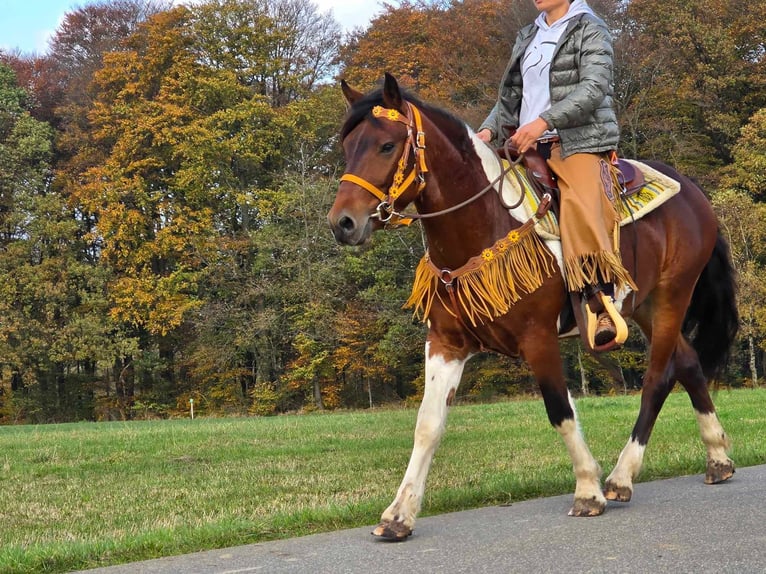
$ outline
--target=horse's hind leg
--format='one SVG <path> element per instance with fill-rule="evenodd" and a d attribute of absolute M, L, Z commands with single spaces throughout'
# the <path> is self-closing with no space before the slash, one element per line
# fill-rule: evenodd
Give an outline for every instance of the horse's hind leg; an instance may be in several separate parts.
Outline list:
<path fill-rule="evenodd" d="M 649 362 L 642 384 L 641 404 L 638 417 L 628 442 L 622 451 L 614 468 L 605 482 L 604 491 L 606 499 L 626 502 L 631 499 L 633 490 L 633 481 L 640 471 L 643 461 L 644 452 L 658 415 L 675 382 L 672 360 L 677 343 L 681 339 L 680 330 L 682 318 L 674 309 L 679 307 L 671 304 L 663 306 L 662 314 L 651 310 L 651 303 L 647 302 L 637 310 L 633 317 L 651 343 Z"/>
<path fill-rule="evenodd" d="M 607 499 L 626 502 L 631 499 L 633 491 L 633 481 L 638 475 L 642 467 L 644 454 L 650 435 L 659 412 L 673 386 L 672 382 L 665 377 L 651 386 L 650 392 L 644 389 L 638 418 L 627 444 L 623 449 L 614 468 L 605 481 L 604 494 Z"/>
<path fill-rule="evenodd" d="M 717 417 L 697 355 L 679 332 L 673 355 L 663 377 L 654 381 L 645 379 L 640 413 L 629 442 L 623 450 L 614 469 L 607 479 L 605 485 L 605 495 L 607 499 L 622 501 L 630 500 L 633 488 L 633 481 L 641 469 L 644 451 L 657 416 L 676 380 L 682 384 L 689 395 L 696 413 L 703 441 L 707 449 L 707 469 L 705 482 L 710 483 L 721 482 L 731 477 L 734 471 L 734 464 L 726 454 L 728 439 Z"/>
<path fill-rule="evenodd" d="M 459 384 L 468 353 L 456 358 L 430 341 L 426 345 L 425 380 L 425 391 L 418 414 L 415 432 L 413 448 L 408 466 L 394 501 L 382 514 L 380 524 L 372 531 L 373 535 L 392 540 L 403 540 L 411 534 L 420 508 L 427 477 L 434 454 L 444 432 L 448 408 Z"/>
<path fill-rule="evenodd" d="M 568 409 L 562 409 L 564 404 L 562 395 L 553 388 L 543 394 L 549 419 L 563 439 L 572 461 L 576 482 L 573 505 L 569 512 L 569 516 L 597 516 L 604 512 L 606 505 L 606 500 L 601 490 L 600 482 L 601 474 L 601 467 L 591 453 L 584 438 L 578 422 L 574 403 L 568 390 L 566 394 Z M 555 423 L 557 415 L 562 417 Z"/>
<path fill-rule="evenodd" d="M 707 380 L 703 374 L 696 353 L 685 340 L 681 340 L 676 356 L 676 370 L 677 378 L 689 395 L 697 418 L 701 436 L 707 452 L 707 459 L 705 480 L 706 484 L 716 484 L 730 479 L 734 472 L 734 462 L 726 455 L 730 445 L 729 440 L 717 416 L 707 385 Z"/>

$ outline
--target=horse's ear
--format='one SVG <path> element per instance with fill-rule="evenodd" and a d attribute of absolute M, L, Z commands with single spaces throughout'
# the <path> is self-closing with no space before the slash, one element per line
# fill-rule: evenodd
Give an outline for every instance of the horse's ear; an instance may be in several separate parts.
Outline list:
<path fill-rule="evenodd" d="M 383 91 L 383 101 L 386 108 L 401 110 L 403 103 L 403 98 L 397 80 L 390 74 L 386 71 L 385 75 Z"/>
<path fill-rule="evenodd" d="M 353 105 L 357 101 L 363 97 L 362 93 L 352 88 L 345 80 L 341 80 L 341 89 L 345 99 L 348 105 Z"/>

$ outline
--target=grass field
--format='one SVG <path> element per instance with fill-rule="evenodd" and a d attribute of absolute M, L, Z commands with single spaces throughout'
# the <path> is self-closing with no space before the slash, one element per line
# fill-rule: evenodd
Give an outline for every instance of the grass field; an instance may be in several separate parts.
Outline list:
<path fill-rule="evenodd" d="M 0 427 L 0 573 L 63 572 L 91 567 L 375 523 L 396 492 L 409 456 L 417 411 L 410 409 L 241 419 L 207 419 L 117 423 Z M 570 463 L 560 438 L 548 424 L 541 400 L 452 407 L 446 434 L 432 467 L 423 507 L 424 515 L 571 492 L 575 486 Z M 674 392 L 663 409 L 647 452 L 641 480 L 704 472 L 705 455 L 687 395 Z M 739 466 L 766 463 L 766 390 L 720 390 L 714 398 L 723 424 L 733 441 L 732 457 Z M 628 437 L 638 409 L 638 396 L 581 399 L 577 402 L 584 433 L 607 475 Z"/>

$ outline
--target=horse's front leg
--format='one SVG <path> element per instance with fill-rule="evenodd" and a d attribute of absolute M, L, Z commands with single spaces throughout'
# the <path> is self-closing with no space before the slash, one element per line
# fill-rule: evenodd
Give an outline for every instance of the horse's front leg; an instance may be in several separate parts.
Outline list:
<path fill-rule="evenodd" d="M 606 500 L 602 492 L 600 483 L 601 467 L 591 453 L 580 428 L 574 403 L 565 382 L 558 344 L 555 332 L 542 331 L 529 335 L 521 351 L 534 374 L 543 397 L 549 421 L 562 437 L 571 459 L 576 480 L 574 503 L 569 512 L 570 516 L 594 516 L 602 514 L 606 507 Z"/>
<path fill-rule="evenodd" d="M 382 514 L 381 522 L 373 531 L 374 535 L 393 540 L 403 540 L 411 534 L 421 505 L 426 480 L 434 454 L 445 429 L 447 412 L 458 386 L 468 356 L 458 357 L 444 352 L 430 341 L 426 343 L 425 364 L 425 391 L 418 414 L 413 449 L 407 469 L 394 501 Z"/>

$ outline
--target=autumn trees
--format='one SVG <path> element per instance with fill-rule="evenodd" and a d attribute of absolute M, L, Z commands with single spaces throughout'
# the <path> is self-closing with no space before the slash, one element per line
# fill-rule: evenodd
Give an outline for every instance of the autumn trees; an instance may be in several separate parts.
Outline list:
<path fill-rule="evenodd" d="M 93 388 L 89 386 L 99 359 L 108 359 L 112 340 L 108 337 L 103 296 L 104 275 L 82 258 L 82 242 L 79 237 L 80 225 L 74 212 L 52 185 L 53 133 L 49 125 L 34 119 L 25 108 L 27 101 L 24 91 L 17 87 L 14 73 L 6 66 L 0 65 L 0 246 L 0 274 L 2 281 L 0 292 L 0 376 L 4 381 L 0 417 L 10 421 L 25 420 L 38 414 L 47 418 L 55 412 L 63 418 L 89 417 L 93 411 Z"/>
<path fill-rule="evenodd" d="M 325 168 L 315 134 L 327 135 L 329 122 L 336 126 L 341 114 L 337 102 L 324 120 L 306 114 L 309 101 L 320 111 L 327 104 L 324 91 L 312 88 L 315 76 L 326 71 L 333 54 L 311 52 L 331 29 L 313 16 L 306 1 L 292 0 L 282 3 L 214 2 L 198 6 L 197 12 L 181 7 L 155 15 L 125 42 L 125 51 L 107 54 L 93 84 L 95 100 L 89 114 L 92 148 L 105 152 L 104 160 L 71 178 L 68 192 L 95 223 L 93 238 L 99 242 L 100 262 L 108 266 L 113 276 L 109 286 L 111 318 L 130 329 L 142 352 L 156 353 L 158 369 L 141 383 L 157 404 L 197 392 L 203 395 L 199 405 L 220 407 L 231 401 L 241 405 L 257 382 L 277 379 L 289 353 L 282 284 L 290 285 L 291 247 L 279 248 L 280 236 L 269 233 L 290 195 L 276 178 L 286 172 L 291 158 L 302 157 L 303 169 Z M 230 324 L 225 355 L 213 356 L 197 343 L 196 334 L 205 337 L 211 325 Z M 212 386 L 209 396 L 205 385 L 188 385 L 188 373 L 197 373 Z M 226 294 L 225 306 L 218 305 L 220 294 Z M 280 20 L 270 13 L 279 7 Z M 121 363 L 133 362 L 135 357 L 125 357 Z"/>
<path fill-rule="evenodd" d="M 384 70 L 398 75 L 412 90 L 477 125 L 492 105 L 515 31 L 537 13 L 531 4 L 490 0 L 416 0 L 386 6 L 370 26 L 343 36 L 338 24 L 307 0 L 207 0 L 180 7 L 161 0 L 100 0 L 67 13 L 45 56 L 0 55 L 0 422 L 166 415 L 186 408 L 191 397 L 202 412 L 270 413 L 307 408 L 364 407 L 416 397 L 422 389 L 423 326 L 399 308 L 407 296 L 414 267 L 424 248 L 418 228 L 376 234 L 369 247 L 339 249 L 326 228 L 325 217 L 343 167 L 336 134 L 345 109 L 335 82 L 340 75 L 364 91 L 376 85 Z M 741 277 L 742 343 L 726 382 L 757 384 L 762 375 L 766 333 L 763 253 L 765 125 L 763 18 L 749 17 L 738 2 L 657 4 L 654 0 L 592 1 L 614 29 L 618 58 L 617 85 L 625 155 L 660 158 L 703 180 L 712 194 Z M 586 380 L 592 392 L 605 392 L 639 385 L 644 350 L 638 337 L 617 356 L 619 367 L 599 365 L 565 345 L 568 373 L 575 386 Z M 483 397 L 535 390 L 523 363 L 486 355 L 476 359 L 465 375 L 461 393 Z M 762 14 L 766 4 L 748 2 L 748 14 Z"/>
<path fill-rule="evenodd" d="M 278 3 L 230 2 L 208 3 L 193 11 L 152 2 L 124 0 L 97 3 L 68 14 L 53 40 L 45 65 L 61 84 L 57 97 L 42 114 L 58 127 L 55 180 L 50 166 L 53 132 L 25 113 L 7 128 L 3 162 L 10 172 L 5 193 L 7 238 L 3 261 L 8 305 L 24 311 L 17 321 L 9 310 L 4 325 L 3 379 L 12 381 L 10 390 L 56 397 L 50 388 L 72 389 L 61 373 L 82 369 L 78 360 L 48 348 L 57 345 L 67 346 L 87 361 L 90 408 L 76 414 L 61 409 L 59 399 L 47 401 L 56 407 L 18 415 L 48 420 L 93 416 L 94 408 L 104 416 L 129 416 L 136 397 L 159 412 L 175 406 L 176 397 L 191 389 L 186 372 L 238 373 L 227 384 L 244 379 L 252 349 L 262 337 L 249 331 L 233 346 L 231 336 L 224 346 L 245 349 L 230 370 L 198 365 L 205 356 L 194 343 L 204 331 L 208 305 L 216 308 L 221 269 L 233 264 L 248 278 L 233 284 L 229 308 L 236 307 L 239 292 L 252 283 L 253 267 L 275 249 L 267 244 L 260 254 L 250 236 L 270 224 L 273 214 L 274 180 L 292 161 L 328 172 L 326 137 L 343 112 L 335 98 L 326 119 L 312 120 L 306 113 L 311 101 L 321 113 L 327 104 L 326 90 L 313 89 L 318 78 L 328 74 L 339 33 L 336 23 L 317 15 L 311 3 L 295 0 Z M 35 288 L 33 277 L 40 275 L 64 291 L 68 275 L 81 267 L 99 281 L 90 302 L 101 324 L 85 326 L 86 336 L 113 338 L 84 348 L 66 341 L 63 332 L 71 313 L 81 308 L 76 298 L 65 299 L 57 309 L 53 288 Z M 10 93 L 8 117 L 20 114 L 25 92 L 17 87 L 8 69 L 2 87 Z M 35 226 L 44 227 L 46 239 L 67 250 L 68 261 L 57 250 L 49 255 L 36 244 Z M 10 281 L 26 269 L 11 254 L 31 251 L 39 255 L 17 286 Z M 19 155 L 19 164 L 42 164 L 35 180 L 8 160 Z M 260 367 L 262 379 L 274 379 L 286 360 L 278 358 L 271 369 Z M 239 18 L 246 37 L 232 40 L 230 23 Z M 21 130 L 22 126 L 48 137 L 39 144 Z M 27 351 L 39 337 L 43 361 Z M 78 297 L 86 294 L 92 282 L 82 277 Z M 273 352 L 280 356 L 289 342 L 280 339 Z M 60 218 L 66 223 L 59 238 L 53 226 Z M 30 212 L 41 203 L 44 196 L 48 212 Z M 34 68 L 15 58 L 16 68 L 28 71 Z M 284 331 L 283 324 L 265 326 L 263 330 Z M 45 313 L 35 324 L 29 313 Z M 249 324 L 254 313 L 236 319 Z M 11 188 L 19 180 L 30 189 Z"/>
<path fill-rule="evenodd" d="M 766 35 L 766 2 L 745 3 L 738 0 L 681 1 L 670 4 L 653 0 L 631 0 L 626 6 L 618 46 L 622 51 L 621 116 L 623 123 L 623 145 L 637 156 L 669 159 L 688 174 L 708 180 L 711 170 L 731 162 L 732 150 L 742 127 L 756 111 L 766 106 L 766 61 L 764 57 L 764 39 Z"/>
<path fill-rule="evenodd" d="M 344 78 L 362 90 L 368 90 L 378 84 L 384 70 L 394 74 L 403 85 L 414 91 L 425 100 L 443 105 L 475 125 L 483 119 L 494 104 L 498 83 L 510 53 L 512 39 L 518 28 L 513 17 L 519 3 L 493 0 L 446 1 L 405 0 L 396 7 L 388 5 L 367 30 L 354 32 L 341 50 Z"/>

